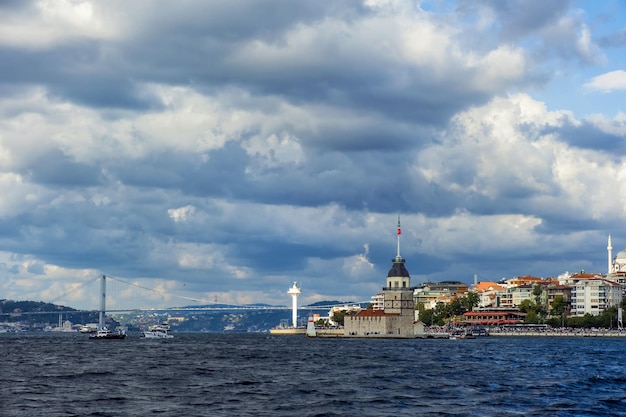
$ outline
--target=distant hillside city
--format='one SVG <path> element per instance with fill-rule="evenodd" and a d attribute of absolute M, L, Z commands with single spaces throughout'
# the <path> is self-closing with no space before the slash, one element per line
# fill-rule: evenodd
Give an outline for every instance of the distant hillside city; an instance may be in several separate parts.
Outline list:
<path fill-rule="evenodd" d="M 610 235 L 608 239 L 608 274 L 580 272 L 562 274 L 557 277 L 545 278 L 530 276 L 520 276 L 495 282 L 474 280 L 472 285 L 458 281 L 426 282 L 411 288 L 409 274 L 399 253 L 400 224 L 398 220 L 398 254 L 393 262 L 383 291 L 371 297 L 372 301 L 367 306 L 341 301 L 325 301 L 302 307 L 298 325 L 305 325 L 308 315 L 315 316 L 315 325 L 325 327 L 343 327 L 347 318 L 362 317 L 358 320 L 370 326 L 382 316 L 375 314 L 400 310 L 402 316 L 414 315 L 413 322 L 420 322 L 428 326 L 460 325 L 484 327 L 523 324 L 545 324 L 553 327 L 596 328 L 622 328 L 622 308 L 626 307 L 625 291 L 626 285 L 626 248 L 613 257 Z M 290 312 L 285 309 L 260 309 L 240 310 L 224 306 L 223 311 L 149 311 L 107 315 L 106 319 L 112 328 L 122 325 L 130 331 L 139 331 L 153 324 L 167 321 L 175 332 L 265 332 L 279 325 L 288 326 Z M 42 302 L 0 300 L 0 332 L 35 331 L 76 331 L 98 320 L 98 312 L 77 312 L 71 308 Z M 314 307 L 329 306 L 327 314 L 312 314 Z M 391 294 L 402 294 L 402 305 L 396 305 Z M 411 327 L 407 322 L 402 328 Z M 407 309 L 415 310 L 411 314 Z"/>
<path fill-rule="evenodd" d="M 412 288 L 416 319 L 429 326 L 466 325 L 496 326 L 524 323 L 533 324 L 544 323 L 554 327 L 592 327 L 613 328 L 621 326 L 618 308 L 624 306 L 624 276 L 620 274 L 593 274 L 582 271 L 577 273 L 567 273 L 555 278 L 542 278 L 530 276 L 521 276 L 496 282 L 485 281 L 469 284 L 457 281 L 427 282 Z M 175 332 L 265 332 L 281 323 L 287 323 L 291 312 L 287 310 L 268 310 L 234 311 L 159 312 L 137 312 L 108 315 L 107 320 L 112 328 L 123 324 L 130 331 L 138 331 L 152 324 L 167 321 Z M 98 313 L 75 312 L 70 308 L 42 302 L 0 300 L 0 332 L 21 331 L 78 331 L 84 324 L 98 322 Z M 381 292 L 372 297 L 371 303 L 367 306 L 341 301 L 323 301 L 311 306 L 331 305 L 327 314 L 315 314 L 317 325 L 326 326 L 343 326 L 345 315 L 352 315 L 364 309 L 384 310 L 383 297 Z M 303 325 L 306 320 L 306 307 L 300 307 L 299 324 Z M 48 311 L 56 313 L 44 314 L 28 314 Z"/>

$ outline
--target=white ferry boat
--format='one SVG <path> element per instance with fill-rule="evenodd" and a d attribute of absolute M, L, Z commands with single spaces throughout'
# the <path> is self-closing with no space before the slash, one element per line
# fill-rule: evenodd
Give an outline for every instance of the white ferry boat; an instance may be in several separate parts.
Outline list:
<path fill-rule="evenodd" d="M 165 339 L 175 337 L 171 333 L 171 327 L 166 323 L 149 326 L 148 330 L 143 332 L 143 336 L 147 338 L 152 338 Z"/>
<path fill-rule="evenodd" d="M 104 339 L 124 339 L 126 336 L 125 332 L 119 331 L 115 333 L 111 332 L 107 327 L 103 327 L 103 328 L 98 329 L 96 333 L 91 333 L 89 337 L 89 339 L 95 340 Z"/>

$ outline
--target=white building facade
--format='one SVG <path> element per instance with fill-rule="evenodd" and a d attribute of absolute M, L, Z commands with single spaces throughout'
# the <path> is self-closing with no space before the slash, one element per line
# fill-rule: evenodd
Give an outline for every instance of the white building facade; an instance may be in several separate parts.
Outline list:
<path fill-rule="evenodd" d="M 588 279 L 579 279 L 572 287 L 571 314 L 574 317 L 589 314 L 596 316 L 600 314 L 610 307 L 619 306 L 622 300 L 624 291 L 622 285 L 616 282 L 602 278 L 590 278 Z"/>

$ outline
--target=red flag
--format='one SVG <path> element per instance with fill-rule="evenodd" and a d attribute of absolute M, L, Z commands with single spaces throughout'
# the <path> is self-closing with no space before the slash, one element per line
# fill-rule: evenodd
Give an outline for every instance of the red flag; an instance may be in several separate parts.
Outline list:
<path fill-rule="evenodd" d="M 398 235 L 402 235 L 401 234 L 400 219 L 398 217 L 397 233 Z"/>

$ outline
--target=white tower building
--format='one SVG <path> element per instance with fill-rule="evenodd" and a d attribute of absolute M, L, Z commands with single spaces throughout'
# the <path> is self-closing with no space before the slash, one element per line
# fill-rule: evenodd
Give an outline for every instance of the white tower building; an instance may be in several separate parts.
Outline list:
<path fill-rule="evenodd" d="M 296 282 L 294 282 L 292 287 L 288 290 L 288 294 L 290 294 L 292 298 L 292 316 L 293 328 L 297 327 L 297 299 L 298 297 L 301 293 L 301 289 L 298 287 Z"/>

